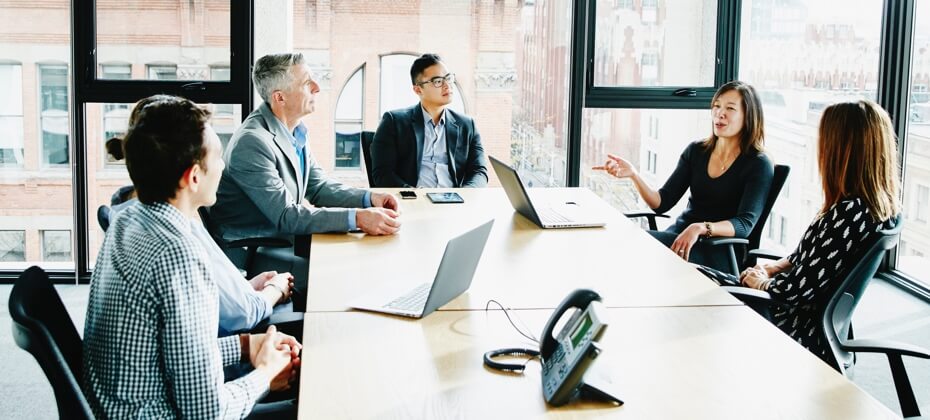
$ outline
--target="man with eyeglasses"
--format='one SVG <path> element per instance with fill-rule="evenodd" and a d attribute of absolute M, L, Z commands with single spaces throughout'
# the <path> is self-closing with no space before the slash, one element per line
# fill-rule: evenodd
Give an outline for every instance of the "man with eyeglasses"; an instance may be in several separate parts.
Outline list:
<path fill-rule="evenodd" d="M 473 119 L 447 108 L 453 99 L 454 74 L 450 72 L 438 56 L 434 54 L 425 54 L 415 60 L 410 71 L 413 91 L 420 97 L 420 102 L 412 107 L 386 112 L 376 132 L 371 146 L 372 176 L 376 187 L 439 188 L 482 187 L 487 186 L 488 179 L 483 147 Z"/>

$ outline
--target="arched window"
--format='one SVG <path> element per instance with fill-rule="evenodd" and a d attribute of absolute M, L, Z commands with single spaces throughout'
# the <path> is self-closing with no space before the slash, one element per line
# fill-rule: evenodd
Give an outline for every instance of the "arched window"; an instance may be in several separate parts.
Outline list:
<path fill-rule="evenodd" d="M 360 143 L 363 119 L 363 107 L 364 99 L 363 90 L 365 70 L 364 65 L 353 73 L 344 86 L 338 97 L 334 118 L 335 140 L 335 168 L 359 168 L 361 163 L 361 147 Z"/>

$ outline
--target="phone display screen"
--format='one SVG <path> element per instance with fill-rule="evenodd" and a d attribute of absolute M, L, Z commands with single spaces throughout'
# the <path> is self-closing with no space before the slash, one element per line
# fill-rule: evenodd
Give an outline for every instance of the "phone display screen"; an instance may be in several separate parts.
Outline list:
<path fill-rule="evenodd" d="M 441 193 L 427 193 L 427 197 L 434 203 L 464 203 L 463 199 L 458 193 L 454 192 L 445 192 Z"/>
<path fill-rule="evenodd" d="M 574 331 L 571 336 L 572 346 L 573 348 L 577 348 L 581 342 L 581 341 L 593 324 L 589 314 L 585 314 L 584 316 L 577 325 Z"/>

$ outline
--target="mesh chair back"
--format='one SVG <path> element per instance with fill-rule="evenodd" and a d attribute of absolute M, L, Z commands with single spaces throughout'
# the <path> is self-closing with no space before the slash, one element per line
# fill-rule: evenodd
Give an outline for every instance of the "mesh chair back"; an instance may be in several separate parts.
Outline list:
<path fill-rule="evenodd" d="M 866 288 L 880 267 L 886 252 L 897 245 L 903 223 L 900 216 L 896 216 L 894 228 L 879 231 L 873 241 L 858 258 L 852 260 L 858 263 L 851 269 L 834 293 L 828 297 L 821 315 L 824 333 L 834 354 L 833 367 L 841 372 L 852 363 L 853 354 L 840 349 L 839 343 L 848 336 L 852 315 Z"/>

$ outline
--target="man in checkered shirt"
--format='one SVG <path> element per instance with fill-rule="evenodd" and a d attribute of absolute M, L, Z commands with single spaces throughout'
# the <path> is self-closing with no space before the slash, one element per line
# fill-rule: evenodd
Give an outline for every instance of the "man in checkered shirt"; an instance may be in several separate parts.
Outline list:
<path fill-rule="evenodd" d="M 215 338 L 219 320 L 217 287 L 206 250 L 195 235 L 196 229 L 202 229 L 196 208 L 213 203 L 224 166 L 219 139 L 207 122 L 210 114 L 184 98 L 161 96 L 144 101 L 137 122 L 130 128 L 125 140 L 126 164 L 141 203 L 124 210 L 107 232 L 92 278 L 84 335 L 83 390 L 97 418 L 243 418 L 252 414 L 295 414 L 293 403 L 255 404 L 270 390 L 285 390 L 296 376 L 300 346 L 295 338 L 276 332 L 274 325 L 266 333 Z M 223 383 L 223 366 L 249 361 L 256 369 L 235 381 Z"/>

